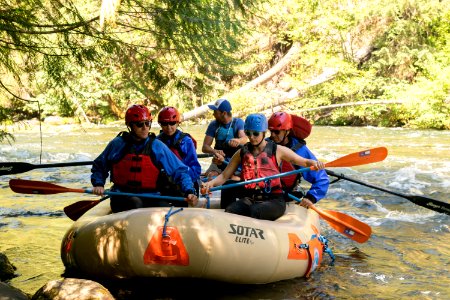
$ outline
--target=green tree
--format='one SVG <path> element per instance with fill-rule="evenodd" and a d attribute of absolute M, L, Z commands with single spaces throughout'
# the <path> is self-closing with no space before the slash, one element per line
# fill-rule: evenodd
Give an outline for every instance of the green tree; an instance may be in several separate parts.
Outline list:
<path fill-rule="evenodd" d="M 104 0 L 100 9 L 97 1 L 69 0 L 65 1 L 49 0 L 9 1 L 0 0 L 0 92 L 3 96 L 0 104 L 2 108 L 11 107 L 11 98 L 22 99 L 36 99 L 45 94 L 44 108 L 56 107 L 60 113 L 70 115 L 78 109 L 107 112 L 118 115 L 134 97 L 147 99 L 146 104 L 161 107 L 177 89 L 197 89 L 201 91 L 207 88 L 207 78 L 229 74 L 234 63 L 232 55 L 238 46 L 236 35 L 241 28 L 243 13 L 251 6 L 251 1 L 158 0 L 154 1 L 138 0 L 119 1 L 115 0 Z M 87 85 L 82 81 L 85 76 L 99 83 Z"/>

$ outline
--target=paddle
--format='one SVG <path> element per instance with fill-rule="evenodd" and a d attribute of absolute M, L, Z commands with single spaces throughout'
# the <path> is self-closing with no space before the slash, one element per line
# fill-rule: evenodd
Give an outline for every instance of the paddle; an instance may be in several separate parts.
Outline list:
<path fill-rule="evenodd" d="M 330 170 L 326 170 L 327 174 L 338 178 L 343 179 L 369 187 L 391 194 L 404 198 L 408 200 L 417 205 L 433 210 L 437 212 L 446 214 L 450 216 L 450 204 L 426 197 L 415 195 L 408 195 L 397 192 L 391 191 L 384 188 L 380 187 L 367 183 L 345 176 L 342 174 L 338 174 Z"/>
<path fill-rule="evenodd" d="M 23 173 L 31 170 L 43 168 L 67 167 L 75 166 L 88 165 L 92 165 L 94 161 L 81 161 L 79 162 L 58 163 L 44 164 L 33 164 L 22 162 L 4 162 L 0 163 L 0 176 L 5 175 Z M 201 153 L 196 155 L 199 158 L 205 158 L 214 156 L 210 153 Z"/>
<path fill-rule="evenodd" d="M 10 187 L 15 193 L 36 194 L 53 194 L 69 192 L 78 193 L 92 193 L 92 189 L 80 189 L 68 188 L 46 182 L 17 179 L 12 179 L 8 182 Z M 103 198 L 99 200 L 85 200 L 77 202 L 64 208 L 66 215 L 73 220 L 76 220 L 88 210 L 107 198 Z M 181 197 L 165 196 L 149 193 L 129 193 L 121 192 L 105 191 L 104 194 L 110 196 L 135 196 L 143 198 L 147 198 L 167 200 L 178 201 L 185 201 L 185 198 Z"/>
<path fill-rule="evenodd" d="M 375 148 L 353 153 L 342 157 L 330 162 L 323 164 L 327 167 L 349 167 L 372 163 L 381 161 L 385 159 L 387 155 L 387 149 L 384 147 Z M 218 190 L 227 189 L 248 184 L 255 183 L 260 181 L 269 180 L 282 177 L 300 173 L 307 171 L 314 170 L 314 167 L 308 167 L 274 175 L 269 176 L 235 183 L 213 187 L 209 189 L 210 192 Z M 201 194 L 205 194 L 203 190 Z"/>
<path fill-rule="evenodd" d="M 371 234 L 371 227 L 367 224 L 356 219 L 350 216 L 340 212 L 329 210 L 321 210 L 313 205 L 308 207 L 315 211 L 332 227 L 337 231 L 347 237 L 359 243 L 364 243 L 370 238 Z M 288 197 L 298 202 L 303 201 L 291 194 L 288 194 Z"/>
<path fill-rule="evenodd" d="M 75 166 L 88 165 L 92 165 L 93 161 L 82 161 L 78 162 L 61 163 L 45 164 L 40 164 L 36 165 L 28 163 L 20 162 L 6 162 L 0 163 L 0 175 L 4 175 L 22 173 L 35 169 L 40 168 L 45 168 L 64 167 Z"/>

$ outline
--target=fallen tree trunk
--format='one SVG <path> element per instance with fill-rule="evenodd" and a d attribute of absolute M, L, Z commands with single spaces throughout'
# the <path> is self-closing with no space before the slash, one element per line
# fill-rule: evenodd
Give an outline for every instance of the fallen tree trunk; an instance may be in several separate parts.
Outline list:
<path fill-rule="evenodd" d="M 300 114 L 304 112 L 314 111 L 318 110 L 333 109 L 345 107 L 350 106 L 374 105 L 379 105 L 383 104 L 387 105 L 392 104 L 402 104 L 408 101 L 404 100 L 373 100 L 371 101 L 364 101 L 345 103 L 335 104 L 311 108 L 297 110 L 291 113 L 296 113 Z M 271 115 L 273 112 L 282 111 L 283 109 L 282 105 L 279 105 L 261 112 L 262 113 L 267 116 Z"/>
<path fill-rule="evenodd" d="M 281 72 L 287 66 L 291 63 L 298 53 L 300 49 L 300 43 L 294 43 L 285 56 L 276 64 L 269 70 L 257 78 L 251 81 L 233 93 L 239 93 L 239 91 L 243 91 L 248 89 L 253 88 L 265 83 Z M 203 116 L 205 114 L 210 111 L 208 105 L 213 104 L 216 100 L 201 106 L 191 111 L 187 112 L 182 115 L 182 119 L 185 121 Z M 225 95 L 221 98 L 227 98 L 227 95 Z M 234 116 L 236 114 L 233 112 Z"/>

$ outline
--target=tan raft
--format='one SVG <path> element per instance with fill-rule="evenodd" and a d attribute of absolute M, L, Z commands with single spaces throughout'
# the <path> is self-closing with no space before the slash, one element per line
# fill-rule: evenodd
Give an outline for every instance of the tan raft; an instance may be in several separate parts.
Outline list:
<path fill-rule="evenodd" d="M 260 284 L 309 275 L 320 264 L 324 247 L 317 238 L 320 229 L 318 215 L 312 210 L 308 210 L 289 202 L 285 215 L 275 221 L 260 220 L 228 213 L 220 209 L 185 208 L 177 212 L 178 208 L 146 208 L 111 214 L 108 201 L 103 201 L 76 221 L 66 234 L 62 242 L 61 253 L 62 261 L 68 270 L 75 270 L 94 277 L 108 278 L 159 277 L 183 277 L 202 278 L 226 282 L 248 284 Z"/>

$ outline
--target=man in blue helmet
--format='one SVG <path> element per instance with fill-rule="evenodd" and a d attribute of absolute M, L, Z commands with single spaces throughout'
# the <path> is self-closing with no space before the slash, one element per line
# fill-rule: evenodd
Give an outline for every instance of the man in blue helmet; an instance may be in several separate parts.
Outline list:
<path fill-rule="evenodd" d="M 266 117 L 261 114 L 249 114 L 245 120 L 244 129 L 245 133 L 249 140 L 243 147 L 234 154 L 229 163 L 222 173 L 214 179 L 203 184 L 206 194 L 211 187 L 222 185 L 235 171 L 240 164 L 242 166 L 241 177 L 243 181 L 275 175 L 280 173 L 279 168 L 279 164 L 282 160 L 306 167 L 314 167 L 318 169 L 324 169 L 324 164 L 318 161 L 304 158 L 298 155 L 290 149 L 265 139 L 265 134 L 268 129 L 268 123 Z M 247 216 L 259 219 L 275 220 L 284 214 L 286 206 L 280 178 L 274 178 L 269 183 L 264 181 L 243 185 L 239 195 L 239 200 L 233 201 L 226 207 L 225 211 L 231 213 Z"/>
<path fill-rule="evenodd" d="M 230 102 L 225 99 L 219 99 L 212 105 L 208 105 L 210 109 L 212 109 L 215 120 L 209 124 L 205 133 L 202 149 L 202 153 L 210 153 L 214 155 L 213 160 L 211 165 L 205 173 L 207 176 L 212 177 L 210 173 L 214 173 L 214 176 L 221 172 L 236 151 L 240 149 L 241 146 L 247 142 L 247 139 L 244 133 L 244 121 L 239 118 L 233 118 L 231 112 L 232 108 Z M 215 139 L 215 144 L 212 148 L 212 144 Z"/>

